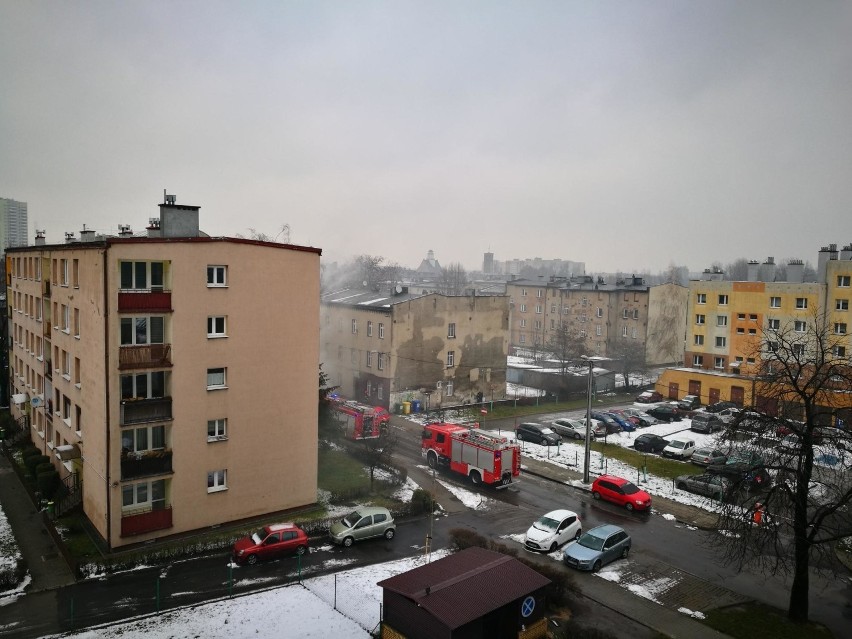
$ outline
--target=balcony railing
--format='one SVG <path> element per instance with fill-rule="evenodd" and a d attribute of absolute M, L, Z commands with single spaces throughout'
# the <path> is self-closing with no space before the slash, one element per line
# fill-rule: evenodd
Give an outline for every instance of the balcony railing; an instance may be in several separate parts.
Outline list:
<path fill-rule="evenodd" d="M 159 368 L 172 366 L 170 358 L 171 348 L 171 344 L 149 344 L 147 345 L 126 345 L 120 347 L 119 356 L 119 369 L 149 368 L 154 367 Z"/>
<path fill-rule="evenodd" d="M 120 421 L 121 425 L 127 425 L 148 422 L 172 420 L 172 397 L 164 397 L 162 398 L 127 400 L 123 400 L 121 404 L 121 412 Z"/>
<path fill-rule="evenodd" d="M 121 519 L 121 536 L 124 537 L 137 535 L 158 530 L 168 529 L 172 527 L 172 510 L 171 506 L 163 506 L 142 511 L 134 511 L 123 515 Z"/>
<path fill-rule="evenodd" d="M 138 311 L 147 312 L 171 312 L 171 291 L 160 289 L 146 289 L 144 290 L 121 290 L 118 294 L 118 308 L 119 312 L 134 312 Z"/>
<path fill-rule="evenodd" d="M 123 453 L 121 460 L 121 479 L 126 480 L 146 476 L 172 473 L 172 451 L 164 449 L 160 450 L 147 451 L 140 453 Z"/>

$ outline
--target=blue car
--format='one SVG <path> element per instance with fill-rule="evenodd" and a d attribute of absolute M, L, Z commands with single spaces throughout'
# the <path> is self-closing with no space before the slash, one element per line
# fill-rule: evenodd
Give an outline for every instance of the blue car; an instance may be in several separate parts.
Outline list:
<path fill-rule="evenodd" d="M 635 425 L 629 420 L 622 416 L 612 412 L 607 412 L 606 414 L 613 418 L 621 427 L 623 431 L 631 432 L 635 430 Z"/>
<path fill-rule="evenodd" d="M 627 558 L 632 544 L 631 538 L 625 530 L 615 525 L 607 524 L 592 529 L 585 533 L 575 542 L 570 544 L 563 552 L 563 560 L 566 565 L 582 570 L 597 572 L 604 565 L 620 558 Z"/>
<path fill-rule="evenodd" d="M 609 413 L 591 411 L 591 418 L 600 421 L 606 426 L 607 434 L 612 434 L 622 432 L 622 427 Z"/>

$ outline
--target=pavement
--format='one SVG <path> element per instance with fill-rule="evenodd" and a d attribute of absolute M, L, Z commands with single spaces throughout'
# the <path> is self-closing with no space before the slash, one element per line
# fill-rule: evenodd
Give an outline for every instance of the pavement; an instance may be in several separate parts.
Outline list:
<path fill-rule="evenodd" d="M 738 595 L 659 561 L 631 558 L 621 576 L 622 585 L 602 578 L 584 579 L 581 586 L 583 596 L 639 624 L 673 639 L 723 639 L 727 636 L 712 629 L 677 609 L 684 608 L 695 611 L 705 610 L 709 599 L 716 606 L 745 600 Z M 74 575 L 44 523 L 44 516 L 35 506 L 5 454 L 0 454 L 0 502 L 30 573 L 31 581 L 25 590 L 28 594 L 55 590 L 75 582 Z M 700 509 L 655 497 L 655 508 L 674 515 L 682 523 L 706 529 L 713 527 L 714 517 Z M 465 510 L 465 506 L 439 483 L 435 482 L 427 470 L 415 467 L 410 470 L 411 479 L 433 491 L 447 513 Z M 581 478 L 579 473 L 530 459 L 524 459 L 524 472 L 564 484 Z M 652 600 L 634 594 L 623 585 L 634 578 L 638 584 L 650 577 L 664 580 L 672 586 Z"/>

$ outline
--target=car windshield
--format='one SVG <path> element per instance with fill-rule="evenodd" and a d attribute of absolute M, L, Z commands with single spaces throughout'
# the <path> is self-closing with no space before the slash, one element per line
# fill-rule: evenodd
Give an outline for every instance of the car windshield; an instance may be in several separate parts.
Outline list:
<path fill-rule="evenodd" d="M 602 550 L 605 539 L 596 536 L 590 533 L 584 533 L 577 542 L 580 545 L 587 548 L 598 551 Z"/>
<path fill-rule="evenodd" d="M 704 448 L 699 448 L 701 449 L 697 449 L 694 453 L 694 456 L 709 456 L 714 452 L 710 450 L 712 449 Z"/>
<path fill-rule="evenodd" d="M 540 432 L 543 434 L 547 435 L 550 434 L 554 434 L 554 431 L 548 427 L 543 427 Z"/>
<path fill-rule="evenodd" d="M 639 488 L 630 482 L 627 482 L 621 486 L 623 493 L 629 495 L 634 494 L 640 492 Z"/>
<path fill-rule="evenodd" d="M 685 443 L 677 440 L 673 440 L 675 441 L 671 441 L 669 445 L 671 448 L 682 449 L 685 447 Z"/>
<path fill-rule="evenodd" d="M 534 523 L 534 527 L 546 531 L 550 531 L 554 530 L 559 526 L 559 522 L 553 519 L 546 516 L 543 516 L 538 520 Z"/>
<path fill-rule="evenodd" d="M 266 531 L 264 529 L 260 529 L 260 530 L 252 534 L 251 538 L 255 545 L 259 545 L 263 541 L 267 535 Z"/>
<path fill-rule="evenodd" d="M 354 511 L 345 517 L 344 517 L 342 521 L 346 526 L 351 528 L 353 526 L 361 519 L 361 515 L 358 511 Z"/>

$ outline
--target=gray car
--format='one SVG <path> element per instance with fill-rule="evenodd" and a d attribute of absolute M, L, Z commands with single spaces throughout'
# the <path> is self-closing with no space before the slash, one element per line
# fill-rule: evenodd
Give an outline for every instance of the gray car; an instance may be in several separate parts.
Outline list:
<path fill-rule="evenodd" d="M 563 552 L 563 560 L 566 565 L 582 570 L 597 571 L 603 566 L 619 558 L 627 558 L 633 541 L 625 530 L 615 525 L 607 524 L 592 529 L 581 536 L 576 542 L 569 545 Z"/>
<path fill-rule="evenodd" d="M 586 431 L 585 420 L 563 418 L 551 422 L 551 426 L 552 430 L 566 438 L 581 439 L 585 439 Z M 606 429 L 601 423 L 596 420 L 592 420 L 591 439 L 593 440 L 597 437 L 606 435 Z"/>
<path fill-rule="evenodd" d="M 677 488 L 683 490 L 708 497 L 716 500 L 720 500 L 730 493 L 732 487 L 731 482 L 721 475 L 713 474 L 704 474 L 700 475 L 682 475 L 677 477 L 675 481 Z"/>
<path fill-rule="evenodd" d="M 727 459 L 727 454 L 720 450 L 710 447 L 700 447 L 702 448 L 697 448 L 690 459 L 693 463 L 706 466 L 713 465 L 724 464 Z"/>
<path fill-rule="evenodd" d="M 386 508 L 376 507 L 360 507 L 330 527 L 330 536 L 333 542 L 347 547 L 351 546 L 354 541 L 376 537 L 384 537 L 389 540 L 395 536 L 395 523 L 391 514 Z"/>

